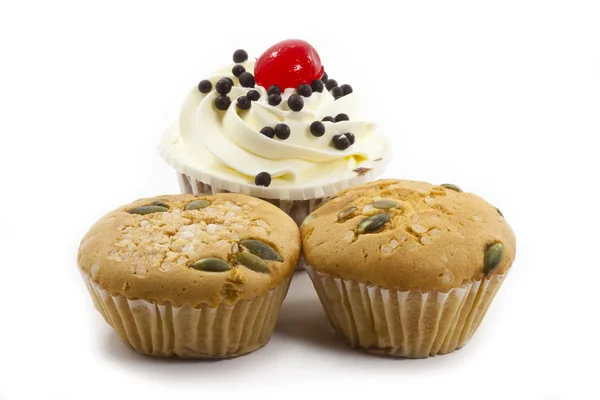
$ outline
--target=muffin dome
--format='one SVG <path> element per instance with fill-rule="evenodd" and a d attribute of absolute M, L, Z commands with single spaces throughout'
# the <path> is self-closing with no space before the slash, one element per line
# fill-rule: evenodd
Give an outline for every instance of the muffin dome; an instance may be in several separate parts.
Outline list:
<path fill-rule="evenodd" d="M 113 295 L 121 295 L 129 299 L 142 299 L 159 304 L 196 307 L 200 304 L 215 306 L 220 303 L 233 304 L 241 300 L 249 300 L 265 294 L 290 277 L 298 259 L 300 239 L 297 227 L 293 220 L 278 208 L 262 200 L 239 194 L 218 194 L 202 196 L 185 195 L 163 196 L 140 200 L 119 208 L 100 219 L 83 238 L 79 251 L 78 262 L 81 269 L 92 281 Z"/>
<path fill-rule="evenodd" d="M 478 280 L 493 274 L 504 274 L 514 261 L 516 246 L 514 233 L 498 209 L 474 194 L 464 193 L 454 185 L 434 185 L 422 182 L 398 180 L 380 180 L 341 191 L 306 218 L 301 227 L 304 251 L 307 263 L 321 273 L 402 291 L 419 290 L 424 292 L 435 290 L 445 292 L 466 282 Z"/>

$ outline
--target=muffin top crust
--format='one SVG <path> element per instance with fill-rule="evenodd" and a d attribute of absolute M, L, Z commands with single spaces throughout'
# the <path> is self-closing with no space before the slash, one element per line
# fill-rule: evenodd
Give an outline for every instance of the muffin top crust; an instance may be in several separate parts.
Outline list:
<path fill-rule="evenodd" d="M 300 252 L 300 237 L 296 224 L 288 215 L 272 204 L 246 195 L 228 193 L 212 195 L 170 195 L 138 200 L 115 210 L 101 218 L 82 239 L 78 255 L 78 264 L 83 273 L 113 295 L 120 294 L 129 299 L 142 299 L 160 304 L 170 303 L 176 306 L 186 305 L 196 306 L 203 302 L 215 307 L 220 302 L 231 304 L 265 294 L 292 275 Z"/>
<path fill-rule="evenodd" d="M 306 218 L 301 227 L 304 254 L 309 265 L 322 273 L 396 290 L 447 291 L 465 282 L 505 273 L 512 264 L 515 256 L 516 244 L 514 233 L 499 210 L 474 194 L 464 193 L 456 185 L 433 185 L 428 183 L 402 180 L 380 180 L 341 191 Z"/>

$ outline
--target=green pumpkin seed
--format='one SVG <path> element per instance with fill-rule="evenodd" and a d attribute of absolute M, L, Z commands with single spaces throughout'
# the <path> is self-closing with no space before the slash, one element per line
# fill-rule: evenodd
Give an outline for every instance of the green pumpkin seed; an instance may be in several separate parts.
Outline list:
<path fill-rule="evenodd" d="M 442 184 L 439 186 L 446 188 L 446 189 L 455 191 L 461 193 L 463 192 L 461 188 L 459 186 L 452 184 L 444 183 L 446 184 Z"/>
<path fill-rule="evenodd" d="M 254 255 L 259 257 L 264 260 L 283 261 L 280 255 L 270 246 L 262 241 L 250 239 L 240 241 L 240 244 L 246 248 Z"/>
<path fill-rule="evenodd" d="M 496 208 L 496 210 L 500 216 L 504 217 L 504 216 L 500 209 L 498 208 Z"/>
<path fill-rule="evenodd" d="M 131 214 L 135 214 L 144 215 L 148 214 L 162 212 L 166 212 L 170 210 L 167 207 L 155 205 L 150 205 L 148 206 L 140 206 L 126 211 L 130 213 Z"/>
<path fill-rule="evenodd" d="M 381 229 L 384 225 L 390 221 L 390 216 L 387 214 L 379 214 L 363 219 L 358 226 L 358 233 L 360 234 L 369 233 L 373 233 Z"/>
<path fill-rule="evenodd" d="M 357 207 L 352 206 L 343 210 L 338 213 L 338 221 L 340 222 L 345 220 L 349 218 L 357 209 Z"/>
<path fill-rule="evenodd" d="M 207 258 L 199 260 L 190 266 L 191 267 L 197 270 L 209 272 L 223 272 L 233 269 L 228 263 L 221 259 L 217 258 Z"/>
<path fill-rule="evenodd" d="M 242 253 L 237 255 L 237 260 L 238 262 L 248 268 L 256 272 L 263 273 L 270 273 L 271 271 L 263 260 L 259 257 L 253 254 L 249 253 Z"/>
<path fill-rule="evenodd" d="M 210 204 L 210 201 L 203 199 L 198 199 L 200 200 L 196 200 L 189 203 L 185 206 L 185 210 L 195 210 L 202 209 L 206 207 Z"/>
<path fill-rule="evenodd" d="M 151 205 L 155 206 L 159 206 L 167 208 L 169 207 L 167 203 L 162 200 L 156 200 L 151 203 Z"/>
<path fill-rule="evenodd" d="M 490 273 L 498 267 L 502 260 L 503 256 L 503 252 L 504 248 L 502 243 L 496 243 L 490 246 L 489 246 L 485 253 L 484 258 L 484 272 L 486 275 Z"/>
<path fill-rule="evenodd" d="M 379 200 L 374 202 L 370 204 L 373 208 L 379 209 L 383 209 L 385 210 L 398 207 L 400 204 L 397 202 L 392 200 L 384 199 L 383 200 Z"/>

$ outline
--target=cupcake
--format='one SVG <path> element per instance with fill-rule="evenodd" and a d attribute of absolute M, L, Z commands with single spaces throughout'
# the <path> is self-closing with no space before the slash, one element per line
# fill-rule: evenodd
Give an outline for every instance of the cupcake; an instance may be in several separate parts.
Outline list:
<path fill-rule="evenodd" d="M 337 333 L 351 347 L 379 354 L 403 357 L 420 358 L 448 353 L 463 346 L 478 328 L 491 302 L 503 281 L 515 257 L 515 236 L 499 210 L 474 194 L 464 193 L 455 185 L 432 185 L 427 183 L 398 180 L 381 180 L 342 191 L 306 218 L 301 227 L 304 253 L 308 264 L 307 269 L 330 322 Z"/>
<path fill-rule="evenodd" d="M 124 342 L 138 352 L 159 357 L 218 358 L 238 356 L 251 352 L 267 344 L 272 334 L 300 252 L 300 237 L 296 224 L 278 208 L 262 200 L 239 194 L 218 194 L 198 197 L 191 195 L 164 196 L 140 200 L 119 208 L 100 219 L 82 239 L 78 256 L 78 264 L 96 308 Z"/>
<path fill-rule="evenodd" d="M 390 159 L 389 145 L 386 139 L 362 113 L 358 98 L 349 84 L 338 85 L 337 81 L 328 77 L 314 48 L 303 40 L 286 40 L 271 47 L 255 61 L 248 61 L 248 54 L 243 50 L 236 50 L 233 55 L 234 64 L 225 67 L 203 80 L 191 90 L 182 107 L 178 121 L 165 134 L 159 146 L 161 157 L 176 170 L 182 192 L 194 194 L 232 192 L 247 194 L 269 201 L 286 212 L 299 224 L 325 198 L 352 185 L 366 183 L 381 174 Z"/>

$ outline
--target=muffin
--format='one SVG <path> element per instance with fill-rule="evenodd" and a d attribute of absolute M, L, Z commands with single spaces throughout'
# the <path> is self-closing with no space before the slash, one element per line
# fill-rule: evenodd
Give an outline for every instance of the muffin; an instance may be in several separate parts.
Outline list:
<path fill-rule="evenodd" d="M 248 54 L 243 50 L 237 50 L 233 56 L 234 63 L 219 70 L 193 88 L 185 100 L 177 122 L 164 135 L 159 146 L 161 157 L 176 170 L 182 192 L 194 194 L 232 192 L 247 194 L 264 199 L 281 208 L 299 224 L 325 198 L 352 185 L 365 183 L 374 179 L 383 172 L 390 159 L 389 143 L 372 122 L 363 114 L 358 97 L 350 85 L 337 83 L 325 73 L 318 54 L 309 43 L 299 40 L 286 40 L 271 47 L 255 61 L 248 61 Z"/>
<path fill-rule="evenodd" d="M 330 322 L 335 330 L 349 346 L 374 353 L 393 356 L 419 358 L 448 353 L 463 346 L 477 329 L 514 260 L 516 247 L 515 235 L 499 210 L 474 194 L 464 193 L 456 186 L 448 184 L 438 186 L 427 183 L 398 180 L 380 180 L 340 192 L 307 217 L 301 226 L 304 254 L 308 264 L 307 269 Z"/>
<path fill-rule="evenodd" d="M 100 219 L 82 239 L 78 256 L 78 265 L 96 308 L 124 342 L 138 352 L 159 357 L 217 358 L 239 356 L 253 351 L 267 344 L 273 331 L 300 252 L 300 236 L 295 222 L 273 204 L 241 194 L 218 194 L 197 197 L 192 195 L 163 196 L 140 200 L 119 208 Z"/>

